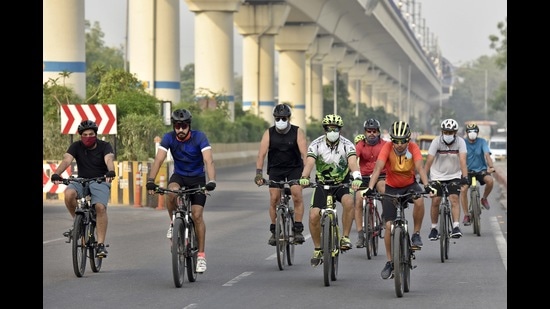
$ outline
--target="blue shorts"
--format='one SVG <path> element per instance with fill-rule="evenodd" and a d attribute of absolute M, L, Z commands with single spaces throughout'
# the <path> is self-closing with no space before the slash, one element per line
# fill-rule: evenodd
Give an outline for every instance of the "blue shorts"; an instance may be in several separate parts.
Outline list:
<path fill-rule="evenodd" d="M 108 203 L 110 196 L 111 183 L 108 183 L 104 181 L 99 183 L 95 181 L 89 182 L 89 193 L 91 196 L 91 205 L 94 205 L 98 203 L 103 204 L 106 208 Z M 71 182 L 67 187 L 67 189 L 71 188 L 77 192 L 79 198 L 83 197 L 84 193 L 82 184 L 75 182 Z"/>

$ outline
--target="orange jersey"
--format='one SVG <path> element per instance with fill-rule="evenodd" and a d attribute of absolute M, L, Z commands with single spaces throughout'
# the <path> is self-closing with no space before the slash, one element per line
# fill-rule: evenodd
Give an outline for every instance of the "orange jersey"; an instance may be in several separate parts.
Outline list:
<path fill-rule="evenodd" d="M 410 141 L 407 148 L 408 152 L 404 155 L 398 156 L 393 149 L 393 143 L 390 142 L 385 144 L 378 155 L 378 161 L 382 161 L 385 163 L 386 177 L 386 184 L 395 188 L 401 188 L 410 185 L 416 181 L 415 174 L 415 161 L 422 161 L 422 157 L 419 146 L 415 142 Z"/>

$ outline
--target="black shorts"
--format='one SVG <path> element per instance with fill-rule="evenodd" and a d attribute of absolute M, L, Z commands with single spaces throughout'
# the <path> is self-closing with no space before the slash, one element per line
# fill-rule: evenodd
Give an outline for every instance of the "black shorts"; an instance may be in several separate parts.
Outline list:
<path fill-rule="evenodd" d="M 382 217 L 385 222 L 395 220 L 397 211 L 396 212 L 396 207 L 393 203 L 392 199 L 388 198 L 382 198 L 382 207 L 383 211 L 382 213 Z M 422 192 L 426 191 L 416 182 L 415 182 L 410 185 L 402 188 L 396 188 L 389 186 L 386 183 L 385 189 L 385 193 L 395 195 L 400 194 L 404 194 L 412 188 L 415 192 Z"/>
<path fill-rule="evenodd" d="M 174 182 L 180 185 L 180 187 L 184 187 L 191 188 L 201 186 L 205 186 L 206 182 L 206 176 L 189 177 L 178 175 L 173 173 L 169 180 L 169 184 Z M 190 200 L 191 198 L 192 205 L 196 205 L 205 206 L 206 199 L 206 195 L 202 192 L 198 192 L 190 195 Z"/>

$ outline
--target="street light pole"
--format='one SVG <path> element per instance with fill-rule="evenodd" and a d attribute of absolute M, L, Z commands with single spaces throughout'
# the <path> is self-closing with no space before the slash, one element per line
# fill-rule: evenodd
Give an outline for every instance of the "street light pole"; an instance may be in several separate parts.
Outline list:
<path fill-rule="evenodd" d="M 485 76 L 484 85 L 484 112 L 485 118 L 487 121 L 488 117 L 487 101 L 488 91 L 488 71 L 486 68 L 484 71 Z"/>

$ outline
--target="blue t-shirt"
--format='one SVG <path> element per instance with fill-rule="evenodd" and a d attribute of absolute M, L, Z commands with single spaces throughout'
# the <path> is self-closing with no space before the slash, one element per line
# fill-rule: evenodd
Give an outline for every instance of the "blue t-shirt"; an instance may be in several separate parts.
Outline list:
<path fill-rule="evenodd" d="M 204 132 L 195 130 L 190 130 L 191 137 L 184 142 L 177 140 L 175 131 L 166 133 L 163 137 L 161 142 L 159 148 L 170 152 L 174 161 L 174 173 L 181 176 L 190 177 L 205 176 L 204 162 L 202 152 L 203 151 L 212 148 Z"/>
<path fill-rule="evenodd" d="M 478 137 L 473 143 L 469 140 L 466 141 L 467 153 L 467 167 L 468 171 L 480 172 L 488 169 L 487 163 L 485 157 L 485 153 L 490 153 L 490 149 L 489 149 L 487 141 L 483 138 Z"/>

